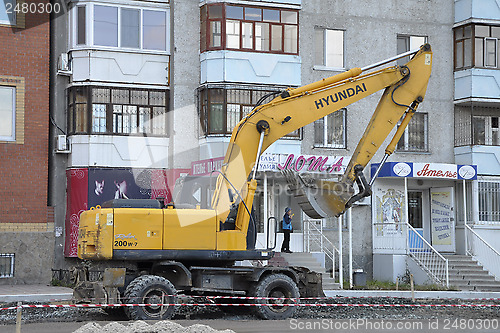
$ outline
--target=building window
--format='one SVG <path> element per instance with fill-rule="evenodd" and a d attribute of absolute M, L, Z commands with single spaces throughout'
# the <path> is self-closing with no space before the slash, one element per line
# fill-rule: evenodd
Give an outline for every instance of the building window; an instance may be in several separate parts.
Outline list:
<path fill-rule="evenodd" d="M 472 116 L 473 144 L 478 145 L 500 145 L 499 120 L 499 116 Z"/>
<path fill-rule="evenodd" d="M 454 64 L 455 70 L 460 70 L 473 67 L 498 69 L 500 61 L 499 43 L 498 40 L 500 37 L 500 26 L 492 26 L 486 25 L 473 24 L 454 28 Z"/>
<path fill-rule="evenodd" d="M 225 49 L 256 52 L 298 54 L 298 11 L 230 5 L 226 4 L 217 4 L 213 5 L 206 5 L 201 8 L 200 48 L 202 52 L 212 50 Z"/>
<path fill-rule="evenodd" d="M 344 30 L 336 30 L 321 28 L 315 28 L 315 65 L 336 68 L 344 68 Z"/>
<path fill-rule="evenodd" d="M 85 45 L 86 43 L 86 6 L 77 6 L 77 15 L 76 36 L 77 34 L 76 41 L 77 45 Z"/>
<path fill-rule="evenodd" d="M 347 110 L 343 108 L 320 119 L 314 122 L 314 143 L 315 147 L 340 148 L 346 148 L 346 118 Z"/>
<path fill-rule="evenodd" d="M 232 89 L 224 87 L 218 87 L 208 88 L 204 87 L 198 90 L 199 104 L 199 110 L 202 135 L 230 135 L 240 120 L 251 112 L 255 104 L 265 95 L 277 91 L 273 91 L 264 89 L 249 89 L 251 88 Z M 300 138 L 300 130 L 297 130 L 287 135 L 287 137 L 296 138 Z"/>
<path fill-rule="evenodd" d="M 68 89 L 68 126 L 71 134 L 112 134 L 116 135 L 143 134 L 163 136 L 167 135 L 167 118 L 168 96 L 166 91 L 156 90 L 134 89 L 99 87 L 77 86 Z"/>
<path fill-rule="evenodd" d="M 476 106 L 455 106 L 455 146 L 480 145 L 487 145 L 500 146 L 500 136 L 499 131 L 500 123 L 499 108 L 492 108 Z"/>
<path fill-rule="evenodd" d="M 479 209 L 479 224 L 490 224 L 494 223 L 496 224 L 500 223 L 500 182 L 492 180 L 490 181 L 478 181 Z"/>
<path fill-rule="evenodd" d="M 397 35 L 397 54 L 401 54 L 410 51 L 414 50 L 419 49 L 421 45 L 427 43 L 427 36 L 417 36 L 401 35 Z M 398 65 L 404 65 L 411 60 L 408 55 L 407 57 L 401 58 L 397 61 Z"/>
<path fill-rule="evenodd" d="M 74 7 L 74 21 L 75 30 L 74 39 L 76 45 L 88 45 L 89 42 L 86 37 L 89 36 L 88 29 L 93 32 L 90 44 L 97 46 L 112 47 L 161 51 L 168 51 L 168 35 L 169 24 L 167 24 L 169 18 L 168 11 L 155 9 L 123 7 L 103 5 L 92 5 L 92 12 L 87 12 L 87 7 L 83 5 Z"/>
<path fill-rule="evenodd" d="M 397 145 L 397 151 L 422 152 L 428 152 L 428 113 L 416 112 L 413 116 L 409 124 L 405 130 Z"/>
<path fill-rule="evenodd" d="M 4 0 L 0 5 L 0 25 L 16 25 L 16 13 L 15 8 L 16 4 L 16 0 Z"/>
<path fill-rule="evenodd" d="M 121 46 L 129 48 L 140 48 L 140 9 L 120 8 L 121 16 L 121 25 L 120 23 L 121 31 Z"/>
<path fill-rule="evenodd" d="M 118 47 L 118 8 L 109 6 L 95 5 L 94 8 L 94 45 L 105 46 L 111 46 Z"/>
<path fill-rule="evenodd" d="M 6 254 L 0 253 L 0 278 L 9 278 L 14 277 L 14 264 L 15 254 Z"/>
<path fill-rule="evenodd" d="M 0 86 L 0 118 L 3 120 L 0 123 L 0 141 L 15 141 L 16 109 L 16 91 L 15 87 L 4 86 Z"/>

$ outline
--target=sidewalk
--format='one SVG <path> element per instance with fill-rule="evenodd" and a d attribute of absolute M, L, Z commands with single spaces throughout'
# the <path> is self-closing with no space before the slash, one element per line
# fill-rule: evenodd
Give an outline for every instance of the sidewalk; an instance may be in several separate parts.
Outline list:
<path fill-rule="evenodd" d="M 448 298 L 459 299 L 473 299 L 500 298 L 500 292 L 489 292 L 467 291 L 414 291 L 414 295 L 416 299 L 444 299 Z M 406 298 L 411 298 L 412 294 L 411 291 L 381 290 L 325 290 L 324 292 L 326 297 L 351 297 L 355 298 L 372 297 L 383 297 Z"/>
<path fill-rule="evenodd" d="M 17 302 L 41 302 L 64 301 L 72 300 L 73 290 L 70 288 L 49 286 L 47 285 L 0 285 L 0 303 Z"/>

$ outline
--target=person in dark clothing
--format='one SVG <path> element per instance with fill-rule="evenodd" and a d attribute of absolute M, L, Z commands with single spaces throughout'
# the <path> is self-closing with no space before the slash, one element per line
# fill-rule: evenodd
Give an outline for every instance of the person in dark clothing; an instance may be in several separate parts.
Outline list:
<path fill-rule="evenodd" d="M 282 227 L 284 235 L 284 238 L 281 249 L 281 252 L 292 253 L 289 248 L 290 236 L 290 235 L 292 231 L 292 218 L 293 216 L 292 211 L 290 207 L 286 207 L 284 217 L 283 215 Z"/>

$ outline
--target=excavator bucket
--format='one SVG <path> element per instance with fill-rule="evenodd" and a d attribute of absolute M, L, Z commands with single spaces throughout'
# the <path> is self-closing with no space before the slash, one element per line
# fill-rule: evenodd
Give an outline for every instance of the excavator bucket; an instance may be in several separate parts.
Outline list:
<path fill-rule="evenodd" d="M 346 205 L 354 194 L 354 189 L 352 184 L 340 181 L 340 179 L 325 179 L 314 177 L 314 174 L 309 175 L 303 174 L 302 175 L 290 170 L 283 170 L 281 171 L 285 178 L 291 191 L 301 208 L 309 217 L 317 219 L 341 215 L 346 209 Z"/>

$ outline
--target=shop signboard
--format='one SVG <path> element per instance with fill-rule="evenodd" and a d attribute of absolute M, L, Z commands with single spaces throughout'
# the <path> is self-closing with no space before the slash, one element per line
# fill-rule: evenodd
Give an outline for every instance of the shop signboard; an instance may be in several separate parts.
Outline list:
<path fill-rule="evenodd" d="M 420 178 L 446 179 L 457 180 L 473 180 L 477 179 L 477 165 L 462 165 L 439 163 L 423 163 L 401 162 L 386 162 L 377 177 L 397 177 Z M 371 165 L 371 175 L 373 176 L 379 165 L 380 164 L 376 163 Z"/>
<path fill-rule="evenodd" d="M 224 157 L 217 157 L 219 158 L 214 158 L 197 161 L 191 163 L 191 175 L 196 176 L 202 176 L 209 175 L 214 171 L 220 171 L 223 163 Z"/>
<path fill-rule="evenodd" d="M 308 155 L 295 154 L 263 154 L 260 159 L 259 166 L 259 171 L 272 171 L 279 172 L 283 170 L 290 170 L 295 172 L 304 173 L 340 174 L 344 173 L 349 162 L 350 157 L 342 156 Z"/>

